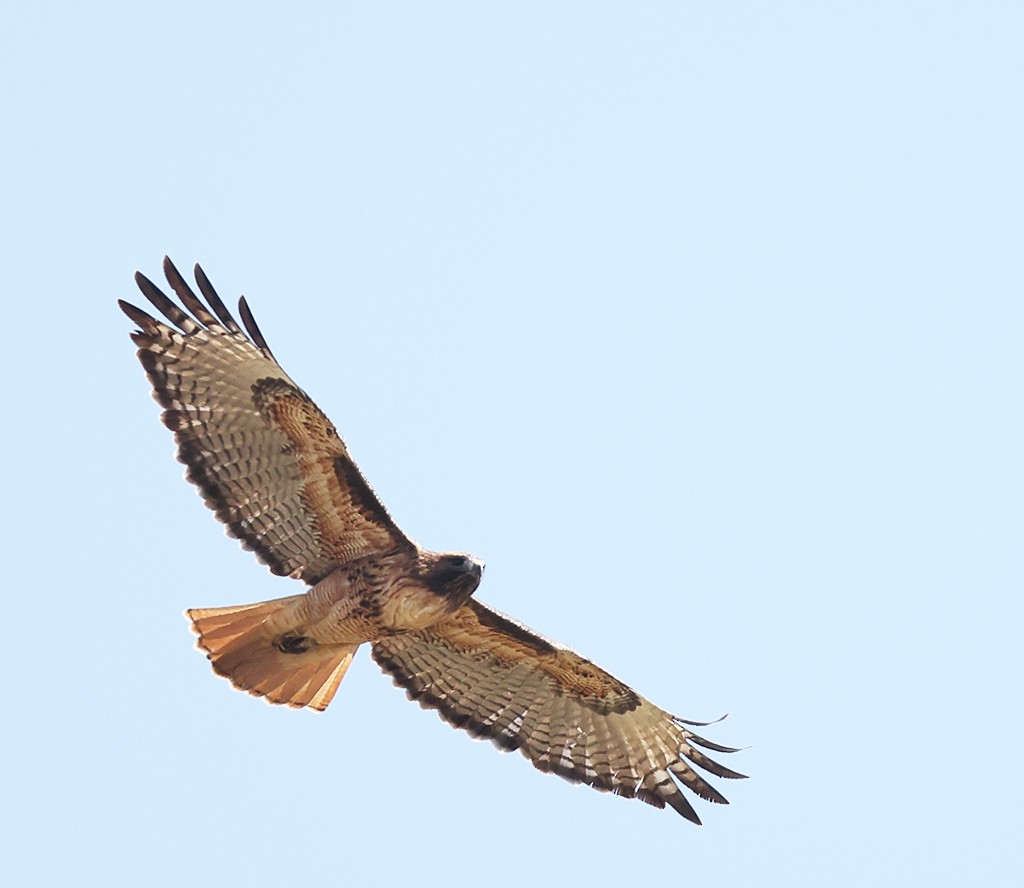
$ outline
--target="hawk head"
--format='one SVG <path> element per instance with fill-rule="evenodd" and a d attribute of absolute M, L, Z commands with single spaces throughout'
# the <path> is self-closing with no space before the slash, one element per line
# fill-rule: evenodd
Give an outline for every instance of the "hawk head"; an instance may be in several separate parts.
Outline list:
<path fill-rule="evenodd" d="M 484 563 L 473 556 L 462 553 L 423 553 L 420 571 L 421 580 L 437 595 L 443 597 L 453 612 L 464 605 L 479 586 L 484 569 Z"/>

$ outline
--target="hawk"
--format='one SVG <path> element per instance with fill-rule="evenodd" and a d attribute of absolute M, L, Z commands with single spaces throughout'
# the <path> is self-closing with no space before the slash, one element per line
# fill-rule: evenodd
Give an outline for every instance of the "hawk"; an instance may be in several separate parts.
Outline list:
<path fill-rule="evenodd" d="M 709 723 L 688 721 L 664 711 L 576 651 L 548 639 L 474 598 L 484 570 L 483 562 L 465 553 L 436 553 L 421 548 L 400 530 L 366 481 L 331 422 L 279 366 L 243 298 L 239 300 L 240 327 L 197 264 L 194 273 L 202 301 L 167 258 L 163 269 L 180 307 L 140 272 L 135 275 L 140 291 L 169 324 L 122 300 L 118 305 L 139 328 L 130 334 L 191 481 L 220 521 L 275 574 L 299 579 L 308 587 L 303 593 L 260 603 L 186 611 L 192 627 L 215 672 L 240 689 L 276 704 L 325 710 L 361 644 L 369 643 L 374 661 L 420 706 L 437 710 L 445 721 L 505 750 L 519 750 L 537 769 L 662 808 L 667 804 L 691 822 L 701 822 L 679 784 L 709 802 L 728 803 L 691 765 L 723 778 L 743 777 L 709 758 L 698 747 L 724 753 L 738 750 L 711 742 L 691 730 Z"/>

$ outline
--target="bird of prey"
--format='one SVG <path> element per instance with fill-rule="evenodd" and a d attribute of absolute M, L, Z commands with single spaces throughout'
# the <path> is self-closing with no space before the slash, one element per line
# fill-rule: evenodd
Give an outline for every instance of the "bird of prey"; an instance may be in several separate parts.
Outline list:
<path fill-rule="evenodd" d="M 680 784 L 707 801 L 727 802 L 691 765 L 723 778 L 743 777 L 709 758 L 698 747 L 725 753 L 737 751 L 705 739 L 690 729 L 708 724 L 672 716 L 572 649 L 545 638 L 473 597 L 483 575 L 483 562 L 468 554 L 425 551 L 400 530 L 367 483 L 331 422 L 279 366 L 243 298 L 239 301 L 240 327 L 197 264 L 194 273 L 202 301 L 167 258 L 163 269 L 180 307 L 140 272 L 135 278 L 142 293 L 169 324 L 121 300 L 118 305 L 139 328 L 130 334 L 191 481 L 220 521 L 275 574 L 299 579 L 308 587 L 303 593 L 260 603 L 188 610 L 187 615 L 212 668 L 235 686 L 272 703 L 323 710 L 328 706 L 360 645 L 369 643 L 374 660 L 414 700 L 437 711 L 449 723 L 506 750 L 518 749 L 537 769 L 662 808 L 667 804 L 691 822 L 701 823 Z"/>

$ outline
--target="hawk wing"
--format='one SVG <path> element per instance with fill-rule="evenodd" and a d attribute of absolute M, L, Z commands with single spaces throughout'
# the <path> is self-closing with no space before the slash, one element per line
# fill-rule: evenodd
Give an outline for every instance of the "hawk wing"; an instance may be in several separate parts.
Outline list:
<path fill-rule="evenodd" d="M 697 825 L 701 822 L 675 780 L 708 801 L 728 804 L 725 798 L 690 767 L 690 762 L 724 779 L 744 777 L 707 758 L 695 745 L 721 752 L 737 751 L 706 740 L 687 728 L 707 724 L 685 721 L 658 708 L 605 671 L 568 648 L 548 640 L 474 599 L 448 618 L 430 628 L 374 642 L 372 650 L 375 661 L 424 708 L 435 708 L 448 723 L 507 750 L 517 749 L 540 770 L 663 808 L 666 803 Z"/>
<path fill-rule="evenodd" d="M 194 271 L 205 305 L 193 292 L 169 259 L 163 261 L 166 278 L 190 316 L 139 272 L 135 279 L 142 293 L 170 323 L 171 327 L 122 300 L 118 305 L 140 328 L 131 335 L 158 402 L 164 407 L 163 423 L 175 433 L 179 460 L 188 467 L 186 477 L 199 488 L 207 505 L 237 538 L 277 575 L 292 575 L 312 585 L 341 564 L 363 556 L 413 545 L 394 523 L 350 457 L 335 428 L 314 403 L 281 369 L 261 334 L 243 297 L 239 304 L 245 331 L 237 324 L 197 264 Z"/>

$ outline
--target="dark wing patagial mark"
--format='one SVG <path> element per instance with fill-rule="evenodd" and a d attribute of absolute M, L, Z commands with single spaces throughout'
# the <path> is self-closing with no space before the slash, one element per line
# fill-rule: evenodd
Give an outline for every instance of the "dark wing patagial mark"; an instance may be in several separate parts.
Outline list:
<path fill-rule="evenodd" d="M 135 275 L 141 292 L 172 326 L 123 301 L 119 306 L 140 328 L 132 336 L 157 399 L 164 408 L 163 422 L 174 432 L 180 460 L 188 466 L 187 476 L 200 490 L 205 501 L 233 535 L 279 575 L 294 575 L 311 584 L 351 558 L 412 546 L 365 482 L 332 424 L 278 365 L 243 300 L 241 310 L 248 337 L 234 320 L 199 266 L 195 277 L 206 304 L 192 290 L 168 259 L 163 266 L 169 283 L 191 317 L 142 274 Z"/>
<path fill-rule="evenodd" d="M 351 507 L 363 517 L 367 523 L 381 525 L 396 538 L 402 534 L 388 512 L 382 508 L 376 495 L 354 462 L 346 456 L 337 456 L 332 465 L 336 480 L 340 487 L 346 491 Z"/>
<path fill-rule="evenodd" d="M 271 426 L 283 432 L 289 441 L 285 449 L 287 456 L 298 461 L 300 475 L 304 480 L 303 496 L 322 544 L 336 564 L 344 564 L 372 553 L 381 553 L 404 543 L 405 538 L 381 504 L 351 458 L 335 428 L 306 394 L 285 379 L 268 377 L 256 381 L 252 387 L 253 401 L 259 412 Z"/>
<path fill-rule="evenodd" d="M 477 737 L 490 739 L 502 749 L 517 749 L 540 770 L 663 808 L 666 804 L 694 823 L 701 822 L 678 784 L 682 784 L 704 799 L 725 804 L 727 800 L 690 766 L 692 762 L 712 774 L 727 778 L 743 777 L 706 757 L 694 744 L 726 753 L 736 750 L 708 742 L 688 729 L 688 723 L 654 706 L 616 678 L 573 651 L 544 638 L 474 599 L 446 620 L 430 628 L 374 642 L 373 657 L 407 694 L 426 708 L 436 709 L 445 720 Z"/>

